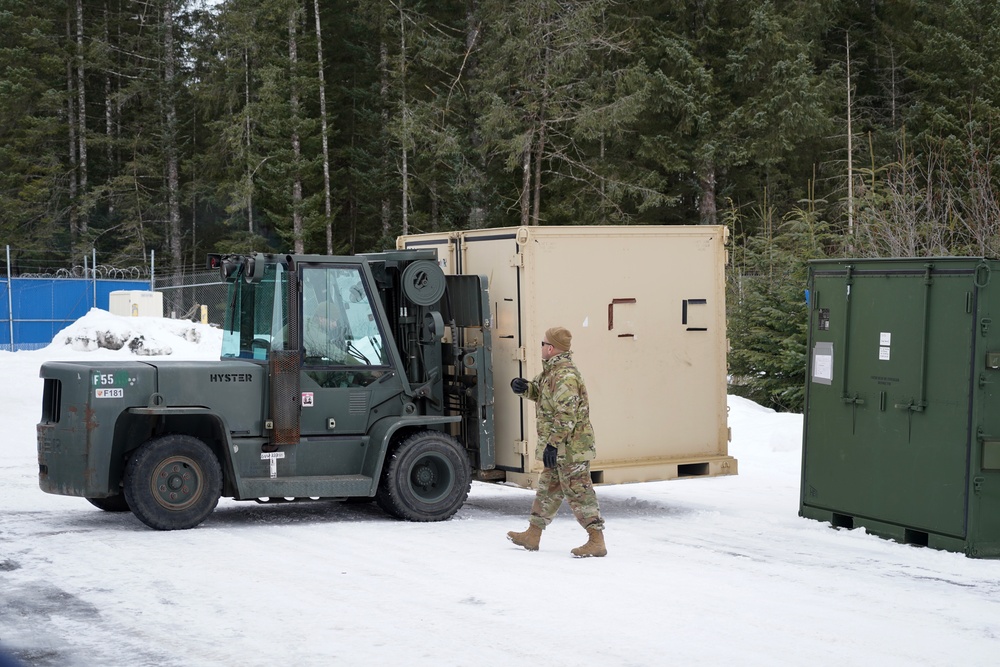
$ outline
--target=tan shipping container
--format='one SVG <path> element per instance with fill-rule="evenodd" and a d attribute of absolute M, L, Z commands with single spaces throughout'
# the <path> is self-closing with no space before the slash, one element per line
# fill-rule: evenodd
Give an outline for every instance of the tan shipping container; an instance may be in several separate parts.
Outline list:
<path fill-rule="evenodd" d="M 588 226 L 584 227 L 518 227 L 404 236 L 397 238 L 397 248 L 437 248 L 439 263 L 446 274 L 487 276 L 491 302 L 497 470 L 484 473 L 483 479 L 502 479 L 520 486 L 534 488 L 542 463 L 534 459 L 536 437 L 534 403 L 516 397 L 508 387 L 514 377 L 534 378 L 542 369 L 540 342 L 547 327 L 564 326 L 573 333 L 572 353 L 588 388 L 598 451 L 591 472 L 596 485 L 737 474 L 737 460 L 728 455 L 726 388 L 725 249 L 727 230 L 720 226 Z"/>

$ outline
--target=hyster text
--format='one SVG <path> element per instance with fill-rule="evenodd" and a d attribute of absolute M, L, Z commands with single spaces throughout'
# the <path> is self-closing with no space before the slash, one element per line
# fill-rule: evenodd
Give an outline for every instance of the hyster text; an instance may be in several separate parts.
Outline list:
<path fill-rule="evenodd" d="M 251 374 L 237 373 L 221 373 L 219 374 L 210 374 L 210 382 L 252 382 L 253 377 Z"/>

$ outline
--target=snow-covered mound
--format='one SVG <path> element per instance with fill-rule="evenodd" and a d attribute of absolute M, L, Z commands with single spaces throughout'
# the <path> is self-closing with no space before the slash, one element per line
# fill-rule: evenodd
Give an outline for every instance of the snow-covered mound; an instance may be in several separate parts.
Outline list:
<path fill-rule="evenodd" d="M 103 349 L 141 356 L 186 355 L 198 350 L 213 349 L 216 355 L 221 348 L 222 330 L 207 325 L 186 320 L 146 317 L 122 317 L 94 307 L 84 316 L 55 335 L 52 343 L 47 349 L 66 347 L 78 352 L 87 352 Z"/>

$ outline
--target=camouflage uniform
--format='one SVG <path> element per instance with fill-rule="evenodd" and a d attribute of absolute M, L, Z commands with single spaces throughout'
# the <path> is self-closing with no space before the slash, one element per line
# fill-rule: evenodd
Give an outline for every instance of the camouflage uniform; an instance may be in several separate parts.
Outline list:
<path fill-rule="evenodd" d="M 596 455 L 594 433 L 589 417 L 589 405 L 588 394 L 582 378 L 572 359 L 572 352 L 566 351 L 558 354 L 543 362 L 543 371 L 529 383 L 524 396 L 535 402 L 538 440 L 534 457 L 541 461 L 546 444 L 559 450 L 556 468 L 545 468 L 539 478 L 538 488 L 531 512 L 530 523 L 544 529 L 552 520 L 565 498 L 579 523 L 586 529 L 603 530 L 604 524 L 590 476 L 590 462 Z"/>

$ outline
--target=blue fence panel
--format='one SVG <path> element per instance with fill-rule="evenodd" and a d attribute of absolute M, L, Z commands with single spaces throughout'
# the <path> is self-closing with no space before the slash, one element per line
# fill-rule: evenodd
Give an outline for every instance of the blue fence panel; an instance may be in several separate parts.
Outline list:
<path fill-rule="evenodd" d="M 0 348 L 9 349 L 37 349 L 45 346 L 51 342 L 56 333 L 84 315 L 94 306 L 95 284 L 93 280 L 77 279 L 13 278 L 9 286 L 6 281 L 0 282 L 0 314 L 4 315 L 0 322 Z M 149 290 L 149 282 L 143 281 L 97 280 L 96 284 L 97 308 L 108 310 L 110 292 L 118 290 Z M 8 308 L 7 289 L 11 289 L 11 301 L 12 313 Z M 13 319 L 13 347 L 11 343 L 11 319 Z"/>
<path fill-rule="evenodd" d="M 0 280 L 0 349 L 11 350 L 10 341 L 11 337 L 10 332 L 10 315 L 8 307 L 8 293 L 9 287 L 8 280 Z"/>

